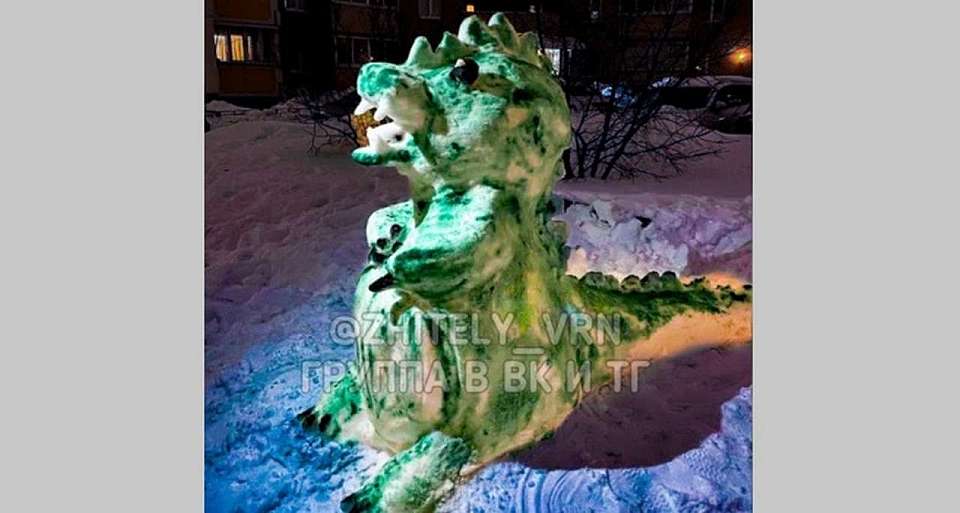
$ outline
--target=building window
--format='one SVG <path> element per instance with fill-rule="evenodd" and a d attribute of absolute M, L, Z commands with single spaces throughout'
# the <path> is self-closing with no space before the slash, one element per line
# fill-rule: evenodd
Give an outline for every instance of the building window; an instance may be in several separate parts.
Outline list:
<path fill-rule="evenodd" d="M 386 59 L 390 46 L 388 43 L 382 40 L 372 39 L 369 42 L 368 60 L 378 60 L 382 61 Z"/>
<path fill-rule="evenodd" d="M 625 54 L 625 69 L 643 71 L 656 73 L 681 72 L 687 69 L 690 48 L 687 42 L 654 42 L 628 49 Z"/>
<path fill-rule="evenodd" d="M 225 28 L 217 31 L 214 36 L 216 59 L 221 62 L 272 62 L 270 47 L 270 33 L 254 29 L 233 29 Z"/>
<path fill-rule="evenodd" d="M 218 61 L 224 62 L 229 60 L 229 53 L 227 47 L 227 36 L 224 34 L 215 34 L 215 49 L 216 57 Z"/>
<path fill-rule="evenodd" d="M 559 75 L 561 63 L 561 50 L 558 48 L 546 48 L 544 52 L 551 62 L 552 69 L 554 75 Z"/>
<path fill-rule="evenodd" d="M 252 52 L 249 51 L 249 44 L 245 44 L 245 39 L 249 41 L 249 35 L 245 38 L 243 35 L 231 34 L 230 39 L 230 43 L 231 59 L 235 61 L 245 61 L 252 60 Z"/>
<path fill-rule="evenodd" d="M 381 61 L 391 61 L 396 60 L 397 41 L 356 36 L 336 36 L 336 53 L 337 65 L 341 67 L 358 67 L 374 60 Z"/>
<path fill-rule="evenodd" d="M 591 20 L 595 21 L 600 19 L 602 11 L 602 0 L 590 0 L 589 4 L 590 18 Z"/>
<path fill-rule="evenodd" d="M 284 0 L 283 4 L 286 10 L 291 11 L 307 11 L 307 0 Z"/>
<path fill-rule="evenodd" d="M 718 21 L 722 18 L 723 3 L 724 5 L 725 1 L 723 0 L 711 0 L 710 6 L 710 10 L 709 21 L 713 22 Z"/>
<path fill-rule="evenodd" d="M 363 5 L 367 6 L 391 8 L 398 8 L 398 0 L 334 0 L 333 3 L 342 4 Z"/>
<path fill-rule="evenodd" d="M 468 13 L 475 13 L 476 9 L 475 5 L 471 3 L 467 3 L 465 7 L 465 12 Z"/>
<path fill-rule="evenodd" d="M 467 11 L 472 13 L 477 12 L 492 13 L 496 12 L 511 13 L 536 13 L 538 7 L 536 3 L 525 2 L 522 0 L 487 0 L 480 2 L 470 2 L 465 5 L 474 5 L 475 11 Z M 548 5 L 544 9 L 549 10 L 551 2 L 543 2 Z M 435 3 L 441 3 L 440 1 Z"/>
<path fill-rule="evenodd" d="M 650 15 L 688 14 L 692 12 L 692 0 L 621 0 L 621 9 L 622 13 Z"/>
<path fill-rule="evenodd" d="M 709 22 L 720 22 L 735 15 L 737 3 L 735 0 L 711 0 Z"/>
<path fill-rule="evenodd" d="M 361 65 L 370 61 L 370 53 L 369 40 L 367 39 L 354 38 L 352 42 L 353 44 L 353 65 Z"/>
<path fill-rule="evenodd" d="M 336 50 L 336 61 L 339 66 L 348 66 L 352 65 L 352 58 L 351 39 L 347 37 L 337 37 L 335 42 Z"/>
<path fill-rule="evenodd" d="M 419 12 L 420 18 L 436 19 L 440 18 L 440 0 L 419 0 Z"/>

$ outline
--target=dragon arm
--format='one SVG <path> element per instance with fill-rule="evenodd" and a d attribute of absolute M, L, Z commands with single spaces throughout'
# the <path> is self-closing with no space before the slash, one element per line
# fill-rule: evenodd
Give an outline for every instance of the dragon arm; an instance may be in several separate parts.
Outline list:
<path fill-rule="evenodd" d="M 386 262 L 387 269 L 398 286 L 430 299 L 440 299 L 455 291 L 462 293 L 488 281 L 510 262 L 512 255 L 511 245 L 507 235 L 497 233 L 496 204 L 503 192 L 485 185 L 476 185 L 462 192 L 442 187 L 434 197 L 422 220 L 398 250 Z"/>

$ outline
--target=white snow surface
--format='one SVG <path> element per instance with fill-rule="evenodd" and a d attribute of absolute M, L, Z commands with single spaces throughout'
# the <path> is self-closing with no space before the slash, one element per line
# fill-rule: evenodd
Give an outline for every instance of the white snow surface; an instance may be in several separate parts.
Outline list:
<path fill-rule="evenodd" d="M 352 360 L 354 348 L 333 343 L 329 333 L 333 318 L 350 313 L 356 277 L 368 254 L 363 234 L 367 217 L 375 210 L 408 197 L 406 181 L 390 168 L 366 168 L 352 163 L 342 148 L 318 155 L 309 154 L 309 134 L 297 123 L 249 119 L 207 133 L 205 152 L 205 285 L 206 307 L 205 487 L 207 511 L 338 511 L 339 498 L 352 491 L 385 460 L 385 455 L 359 446 L 344 446 L 302 433 L 292 418 L 317 400 L 323 377 L 302 371 L 319 362 Z M 614 182 L 599 184 L 582 182 L 561 184 L 558 216 L 570 225 L 571 270 L 595 269 L 622 275 L 644 273 L 649 270 L 674 270 L 686 275 L 722 269 L 750 278 L 751 202 L 728 185 L 694 196 L 695 186 L 670 184 Z M 548 470 L 508 461 L 485 469 L 456 493 L 441 511 L 582 511 L 593 504 L 606 511 L 742 511 L 751 510 L 750 392 L 746 389 L 724 407 L 721 431 L 704 439 L 700 446 L 655 466 L 616 469 Z M 704 183 L 724 183 L 718 177 Z M 304 390 L 305 377 L 313 389 Z"/>
<path fill-rule="evenodd" d="M 210 124 L 211 130 L 243 122 L 280 121 L 299 123 L 305 119 L 309 119 L 307 108 L 297 99 L 293 98 L 264 109 L 254 109 L 235 105 L 223 100 L 212 100 L 205 105 L 205 118 Z"/>
<path fill-rule="evenodd" d="M 604 193 L 563 190 L 563 212 L 557 216 L 571 228 L 567 243 L 572 249 L 567 269 L 569 274 L 581 276 L 588 271 L 600 271 L 621 278 L 631 274 L 641 276 L 651 271 L 672 271 L 682 276 L 698 275 L 713 271 L 723 271 L 745 280 L 750 280 L 749 260 L 752 237 L 751 197 L 740 200 L 685 195 L 673 196 L 645 193 L 638 194 Z"/>
<path fill-rule="evenodd" d="M 238 112 L 251 110 L 250 108 L 239 106 L 226 101 L 217 99 L 207 102 L 205 106 L 205 111 L 216 112 Z"/>

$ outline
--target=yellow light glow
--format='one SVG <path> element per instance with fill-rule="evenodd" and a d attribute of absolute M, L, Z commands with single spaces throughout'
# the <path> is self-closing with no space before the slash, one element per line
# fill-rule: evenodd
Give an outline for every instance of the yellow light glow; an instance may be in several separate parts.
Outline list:
<path fill-rule="evenodd" d="M 751 59 L 751 54 L 750 50 L 746 48 L 742 48 L 735 51 L 732 55 L 734 61 L 738 64 L 742 64 L 746 62 Z"/>
<path fill-rule="evenodd" d="M 474 4 L 468 4 L 470 3 L 466 4 L 465 11 L 467 13 L 473 13 L 477 10 L 476 9 Z"/>
<path fill-rule="evenodd" d="M 217 60 L 222 61 L 228 61 L 227 40 L 227 36 L 223 34 L 215 34 L 215 51 Z"/>
<path fill-rule="evenodd" d="M 242 61 L 247 60 L 244 50 L 244 43 L 242 35 L 230 34 L 231 50 L 232 61 Z"/>

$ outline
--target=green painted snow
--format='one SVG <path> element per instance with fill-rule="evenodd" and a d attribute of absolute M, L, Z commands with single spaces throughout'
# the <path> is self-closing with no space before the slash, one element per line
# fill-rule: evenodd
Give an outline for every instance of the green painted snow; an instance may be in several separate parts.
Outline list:
<path fill-rule="evenodd" d="M 683 311 L 720 312 L 737 301 L 749 301 L 749 293 L 712 287 L 703 280 L 684 285 L 670 274 L 628 278 L 622 282 L 593 272 L 580 279 L 564 276 L 566 227 L 550 219 L 549 197 L 561 170 L 560 156 L 570 143 L 570 113 L 563 93 L 532 34 L 518 35 L 500 13 L 487 24 L 475 17 L 465 19 L 457 36 L 447 33 L 435 51 L 423 37 L 417 39 L 405 64 L 369 63 L 361 69 L 357 90 L 368 99 L 393 101 L 405 119 L 423 119 L 404 146 L 378 154 L 366 147 L 353 152 L 354 161 L 367 165 L 392 165 L 410 179 L 412 199 L 374 212 L 366 229 L 371 256 L 359 279 L 354 308 L 355 318 L 378 313 L 386 322 L 358 336 L 356 366 L 318 405 L 300 416 L 304 424 L 340 440 L 359 440 L 395 454 L 378 474 L 342 503 L 347 511 L 431 512 L 465 465 L 485 463 L 550 435 L 583 396 L 580 372 L 567 372 L 568 365 L 597 371 L 592 380 L 607 378 L 600 365 L 618 349 L 567 329 L 552 338 L 543 316 L 555 321 L 575 314 L 619 314 L 623 337 L 643 338 Z M 399 361 L 422 362 L 413 379 L 424 378 L 435 361 L 439 387 L 430 391 L 406 389 L 384 390 L 376 366 Z M 545 379 L 553 389 L 511 389 L 507 361 L 529 368 L 550 367 Z M 458 59 L 473 59 L 479 66 L 479 78 L 468 85 L 449 76 Z M 480 361 L 486 368 L 487 387 L 471 390 L 466 369 Z M 444 314 L 467 314 L 474 343 L 459 343 L 463 326 Z M 495 318 L 512 318 L 513 330 L 502 345 Z M 407 342 L 382 343 L 392 333 L 406 333 Z M 440 316 L 419 324 L 418 318 Z"/>

